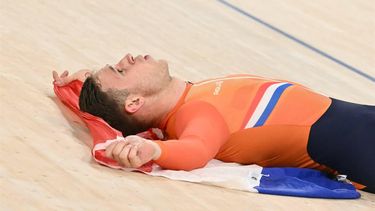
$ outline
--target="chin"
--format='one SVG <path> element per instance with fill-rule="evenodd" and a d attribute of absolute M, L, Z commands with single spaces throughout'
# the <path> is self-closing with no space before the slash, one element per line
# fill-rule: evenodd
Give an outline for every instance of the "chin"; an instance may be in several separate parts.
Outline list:
<path fill-rule="evenodd" d="M 165 60 L 159 60 L 159 62 L 163 67 L 164 68 L 168 69 L 168 62 Z"/>
<path fill-rule="evenodd" d="M 164 60 L 160 60 L 161 68 L 161 72 L 166 75 L 170 76 L 168 63 Z"/>

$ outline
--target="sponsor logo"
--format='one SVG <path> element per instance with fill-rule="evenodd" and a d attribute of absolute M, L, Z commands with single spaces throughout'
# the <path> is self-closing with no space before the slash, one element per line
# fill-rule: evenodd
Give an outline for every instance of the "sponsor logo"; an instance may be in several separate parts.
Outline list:
<path fill-rule="evenodd" d="M 219 93 L 220 93 L 223 81 L 216 81 L 215 84 L 216 85 L 215 89 L 213 93 L 213 95 L 219 95 Z"/>

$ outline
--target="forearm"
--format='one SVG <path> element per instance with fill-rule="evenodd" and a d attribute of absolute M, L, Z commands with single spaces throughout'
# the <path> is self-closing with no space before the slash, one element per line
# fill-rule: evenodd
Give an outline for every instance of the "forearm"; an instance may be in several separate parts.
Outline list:
<path fill-rule="evenodd" d="M 159 146 L 160 150 L 160 155 L 155 161 L 158 165 L 165 169 L 180 170 L 191 170 L 203 167 L 206 165 L 209 160 L 213 159 L 216 153 L 211 150 L 207 149 L 205 145 L 195 137 L 190 137 L 183 140 L 154 141 Z"/>
<path fill-rule="evenodd" d="M 224 119 L 216 109 L 212 105 L 202 101 L 195 101 L 184 105 L 180 109 L 176 114 L 175 126 L 174 130 L 178 140 L 156 141 L 161 150 L 161 156 L 154 161 L 162 167 L 167 169 L 182 170 L 190 170 L 203 167 L 207 164 L 209 160 L 213 159 L 219 151 L 222 145 L 225 143 L 229 136 L 229 130 Z"/>

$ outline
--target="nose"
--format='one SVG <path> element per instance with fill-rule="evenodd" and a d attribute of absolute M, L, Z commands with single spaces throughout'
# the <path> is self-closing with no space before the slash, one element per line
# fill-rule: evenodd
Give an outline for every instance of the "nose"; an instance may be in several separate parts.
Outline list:
<path fill-rule="evenodd" d="M 131 65 L 135 63 L 133 56 L 129 53 L 123 57 L 115 66 L 116 69 L 122 69 L 128 66 L 129 65 Z"/>

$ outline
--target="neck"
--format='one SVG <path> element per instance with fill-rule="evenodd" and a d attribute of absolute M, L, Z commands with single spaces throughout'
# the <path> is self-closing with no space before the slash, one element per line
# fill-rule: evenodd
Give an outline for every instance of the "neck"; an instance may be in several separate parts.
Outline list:
<path fill-rule="evenodd" d="M 184 92 L 186 87 L 186 82 L 180 79 L 173 77 L 169 84 L 158 94 L 151 97 L 146 101 L 147 105 L 145 105 L 147 109 L 143 113 L 145 119 L 150 119 L 152 123 L 153 127 L 158 127 L 168 114 L 174 107 Z"/>

